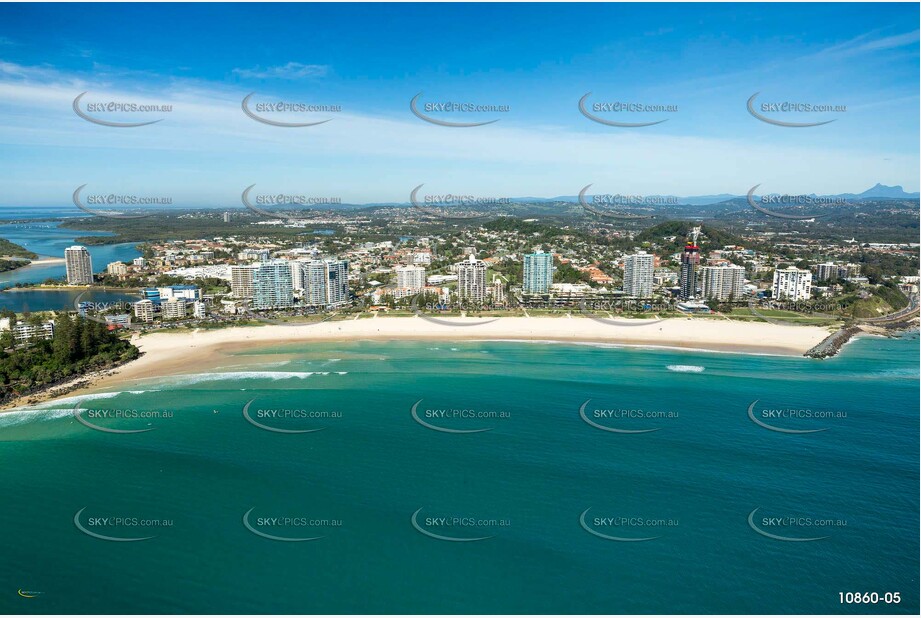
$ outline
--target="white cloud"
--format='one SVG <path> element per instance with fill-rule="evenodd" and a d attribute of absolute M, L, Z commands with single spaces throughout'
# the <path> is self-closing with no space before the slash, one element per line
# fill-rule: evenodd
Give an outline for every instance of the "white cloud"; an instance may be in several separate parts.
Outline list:
<path fill-rule="evenodd" d="M 245 78 L 276 79 L 283 79 L 290 80 L 319 77 L 323 77 L 327 75 L 329 71 L 328 65 L 305 64 L 294 62 L 289 62 L 281 66 L 268 67 L 264 69 L 258 66 L 250 69 L 238 68 L 233 69 L 233 73 Z"/>
<path fill-rule="evenodd" d="M 845 42 L 827 48 L 809 57 L 815 58 L 837 59 L 879 51 L 909 46 L 917 47 L 919 39 L 919 30 L 893 35 L 873 38 L 877 31 L 862 34 Z"/>
<path fill-rule="evenodd" d="M 410 188 L 425 182 L 427 190 L 499 196 L 572 195 L 591 182 L 598 191 L 614 193 L 695 195 L 729 192 L 742 194 L 759 181 L 774 192 L 801 193 L 859 192 L 880 181 L 916 190 L 918 159 L 882 147 L 869 151 L 856 147 L 842 147 L 796 135 L 778 144 L 738 136 L 684 135 L 655 132 L 599 130 L 595 125 L 516 124 L 513 117 L 487 127 L 454 130 L 430 125 L 407 113 L 389 116 L 344 107 L 342 112 L 328 114 L 332 122 L 311 128 L 289 129 L 266 126 L 247 118 L 239 106 L 247 90 L 221 84 L 179 79 L 142 87 L 115 86 L 43 67 L 26 67 L 0 62 L 0 86 L 6 112 L 0 117 L 0 144 L 6 144 L 0 168 L 7 203 L 40 199 L 54 203 L 81 184 L 105 185 L 129 174 L 134 181 L 176 185 L 224 204 L 239 199 L 239 190 L 253 182 L 266 191 L 286 182 L 316 185 L 320 195 L 334 195 L 353 202 L 406 201 Z M 71 108 L 75 96 L 87 90 L 86 101 L 115 101 L 173 105 L 160 124 L 134 129 L 114 129 L 98 126 L 76 117 Z M 44 153 L 39 160 L 19 157 L 17 147 Z M 38 188 L 26 190 L 37 177 L 43 179 Z"/>

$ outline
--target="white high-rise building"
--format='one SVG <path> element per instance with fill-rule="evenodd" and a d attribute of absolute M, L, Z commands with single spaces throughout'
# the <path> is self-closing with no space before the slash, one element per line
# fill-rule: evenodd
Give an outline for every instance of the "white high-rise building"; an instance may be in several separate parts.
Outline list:
<path fill-rule="evenodd" d="M 186 316 L 186 300 L 179 298 L 172 298 L 161 302 L 161 318 L 165 320 L 174 319 L 184 319 Z"/>
<path fill-rule="evenodd" d="M 526 294 L 545 294 L 549 292 L 553 279 L 554 268 L 552 254 L 539 251 L 531 254 L 525 254 L 523 260 L 523 284 L 522 291 Z"/>
<path fill-rule="evenodd" d="M 93 282 L 93 273 L 91 257 L 85 246 L 74 245 L 65 249 L 66 280 L 69 285 L 91 285 Z"/>
<path fill-rule="evenodd" d="M 627 297 L 646 298 L 652 297 L 654 265 L 654 255 L 641 251 L 637 253 L 625 256 L 624 263 L 624 274 L 623 289 Z"/>
<path fill-rule="evenodd" d="M 196 319 L 204 319 L 206 316 L 206 310 L 205 303 L 202 301 L 198 300 L 193 302 L 193 317 Z"/>
<path fill-rule="evenodd" d="M 237 298 L 252 298 L 254 293 L 253 282 L 253 277 L 256 267 L 252 265 L 237 265 L 230 267 L 232 295 Z"/>
<path fill-rule="evenodd" d="M 810 270 L 804 270 L 794 267 L 789 267 L 785 269 L 776 269 L 774 274 L 773 285 L 773 298 L 778 299 L 796 301 L 808 300 L 811 296 L 812 276 Z"/>
<path fill-rule="evenodd" d="M 413 292 L 421 291 L 426 282 L 426 269 L 420 266 L 397 266 L 395 269 L 397 281 L 395 285 L 399 288 L 405 288 Z"/>
<path fill-rule="evenodd" d="M 477 302 L 481 302 L 485 300 L 487 291 L 486 276 L 486 272 L 487 268 L 485 262 L 477 259 L 472 253 L 467 260 L 456 265 L 458 279 L 457 294 L 460 299 L 470 300 Z"/>
<path fill-rule="evenodd" d="M 711 299 L 720 301 L 737 300 L 741 299 L 744 291 L 744 279 L 745 269 L 741 266 L 733 264 L 717 266 L 706 266 L 701 268 L 702 274 L 702 295 L 704 299 Z"/>
<path fill-rule="evenodd" d="M 154 302 L 148 299 L 135 302 L 133 307 L 135 316 L 139 321 L 148 323 L 153 321 L 154 313 Z"/>
<path fill-rule="evenodd" d="M 300 292 L 304 290 L 304 273 L 303 275 L 304 262 L 300 260 L 293 260 L 289 262 L 291 272 L 292 288 L 295 292 Z"/>

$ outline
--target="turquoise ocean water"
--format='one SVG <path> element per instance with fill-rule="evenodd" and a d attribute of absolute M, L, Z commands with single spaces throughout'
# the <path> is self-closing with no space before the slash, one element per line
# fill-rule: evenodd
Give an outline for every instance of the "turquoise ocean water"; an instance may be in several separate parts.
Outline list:
<path fill-rule="evenodd" d="M 119 393 L 49 404 L 50 411 L 0 414 L 0 548 L 0 613 L 247 612 L 549 613 L 909 613 L 919 611 L 919 345 L 917 332 L 897 339 L 860 339 L 829 360 L 554 344 L 489 342 L 361 342 L 288 346 L 239 355 L 214 372 L 136 381 Z M 879 604 L 841 605 L 841 592 L 879 592 Z M 154 430 L 127 434 L 92 430 L 73 417 L 76 404 L 82 419 L 102 429 Z M 900 604 L 883 603 L 886 592 L 900 594 Z"/>

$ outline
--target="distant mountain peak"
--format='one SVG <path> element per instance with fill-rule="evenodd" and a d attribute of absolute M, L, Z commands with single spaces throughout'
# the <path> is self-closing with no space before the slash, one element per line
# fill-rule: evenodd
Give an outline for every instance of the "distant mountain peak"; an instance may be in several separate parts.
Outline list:
<path fill-rule="evenodd" d="M 906 193 L 901 185 L 888 186 L 878 183 L 875 186 L 859 194 L 859 198 L 915 198 L 919 197 L 919 193 Z"/>

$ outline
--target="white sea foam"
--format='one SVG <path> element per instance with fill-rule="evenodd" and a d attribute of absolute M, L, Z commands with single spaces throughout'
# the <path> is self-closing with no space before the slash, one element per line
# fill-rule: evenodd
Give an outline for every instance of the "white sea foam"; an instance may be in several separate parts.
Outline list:
<path fill-rule="evenodd" d="M 567 345 L 629 350 L 635 350 L 672 351 L 686 353 L 698 353 L 730 355 L 763 356 L 789 358 L 788 354 L 757 352 L 743 352 L 727 350 L 715 350 L 703 348 L 663 345 L 583 341 L 570 340 L 536 339 L 523 340 L 515 339 L 487 339 L 482 340 L 472 340 L 481 343 L 492 343 L 497 342 L 504 343 L 550 345 Z"/>
<path fill-rule="evenodd" d="M 706 367 L 694 365 L 668 365 L 666 368 L 671 371 L 679 372 L 696 373 L 700 373 L 704 371 Z"/>
<path fill-rule="evenodd" d="M 9 427 L 29 422 L 51 420 L 68 416 L 72 414 L 73 410 L 69 408 L 65 409 L 53 408 L 46 409 L 34 408 L 25 409 L 15 408 L 0 414 L 0 427 Z"/>
<path fill-rule="evenodd" d="M 65 417 L 74 413 L 74 405 L 89 401 L 110 399 L 125 394 L 139 395 L 151 392 L 157 392 L 158 388 L 151 390 L 135 390 L 104 392 L 71 396 L 37 404 L 33 406 L 13 408 L 0 414 L 0 426 L 11 426 L 25 422 L 41 420 L 50 420 Z"/>
<path fill-rule="evenodd" d="M 38 404 L 38 407 L 45 405 L 54 405 L 56 406 L 68 404 L 74 404 L 80 402 L 113 398 L 125 394 L 138 395 L 153 392 L 158 392 L 159 389 L 154 389 L 150 390 L 134 390 L 120 391 L 102 392 L 89 394 L 75 395 L 58 399 L 42 404 Z M 34 407 L 28 409 L 34 409 Z"/>
<path fill-rule="evenodd" d="M 332 372 L 291 372 L 269 371 L 253 371 L 249 372 L 233 372 L 211 373 L 191 374 L 175 376 L 167 378 L 170 384 L 174 386 L 195 384 L 200 382 L 249 379 L 262 379 L 276 381 L 292 379 L 307 379 L 313 376 L 329 376 Z M 345 375 L 349 372 L 334 372 L 339 375 Z"/>

